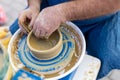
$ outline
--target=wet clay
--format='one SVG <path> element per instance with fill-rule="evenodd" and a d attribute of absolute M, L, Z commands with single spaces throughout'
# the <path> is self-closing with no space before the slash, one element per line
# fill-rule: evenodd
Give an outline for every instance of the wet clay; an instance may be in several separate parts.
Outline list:
<path fill-rule="evenodd" d="M 47 50 L 52 48 L 58 43 L 60 35 L 59 35 L 58 31 L 56 31 L 47 39 L 43 39 L 39 38 L 39 39 L 34 36 L 36 35 L 32 34 L 31 35 L 31 36 L 29 40 L 31 47 L 37 50 Z"/>
<path fill-rule="evenodd" d="M 71 36 L 75 41 L 75 51 L 71 60 L 67 66 L 63 69 L 58 72 L 52 73 L 53 74 L 48 74 L 44 75 L 36 71 L 31 70 L 24 66 L 24 68 L 22 68 L 34 74 L 36 74 L 45 78 L 50 78 L 55 77 L 61 75 L 66 72 L 68 71 L 74 66 L 81 56 L 81 54 L 82 50 L 81 52 L 82 47 L 81 44 L 82 46 L 81 41 L 81 40 L 78 34 L 74 29 L 67 25 L 63 25 L 65 26 L 60 28 L 64 28 Z M 12 45 L 13 49 L 12 47 L 12 53 L 13 57 L 12 55 L 13 62 L 16 67 L 19 67 L 17 65 L 21 64 L 20 60 L 19 59 L 16 50 L 17 52 L 17 48 L 18 42 L 21 37 L 21 32 L 13 43 L 16 43 Z"/>

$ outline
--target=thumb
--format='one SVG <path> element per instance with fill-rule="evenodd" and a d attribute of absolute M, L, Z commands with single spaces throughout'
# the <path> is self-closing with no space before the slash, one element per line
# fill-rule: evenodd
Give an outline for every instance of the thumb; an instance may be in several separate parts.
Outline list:
<path fill-rule="evenodd" d="M 18 23 L 18 24 L 22 32 L 24 32 L 26 34 L 27 33 L 24 28 L 23 28 L 19 22 Z"/>

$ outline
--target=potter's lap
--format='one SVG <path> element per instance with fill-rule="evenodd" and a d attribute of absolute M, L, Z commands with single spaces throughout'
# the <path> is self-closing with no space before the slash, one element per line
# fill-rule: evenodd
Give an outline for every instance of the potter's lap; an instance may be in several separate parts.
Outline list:
<path fill-rule="evenodd" d="M 111 69 L 115 69 L 115 68 L 119 69 L 120 67 L 120 53 L 119 55 L 120 51 L 120 12 L 118 12 L 118 13 L 107 20 L 103 21 L 99 23 L 97 23 L 91 26 L 97 26 L 95 27 L 87 33 L 86 39 L 87 41 L 87 48 L 88 54 L 92 55 L 99 58 L 102 62 L 101 70 L 100 71 L 99 78 L 105 76 Z"/>

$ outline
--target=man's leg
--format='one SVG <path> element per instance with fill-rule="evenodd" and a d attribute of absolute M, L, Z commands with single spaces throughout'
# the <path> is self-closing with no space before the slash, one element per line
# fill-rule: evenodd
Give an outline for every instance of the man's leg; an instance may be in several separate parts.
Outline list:
<path fill-rule="evenodd" d="M 88 32 L 86 37 L 87 47 L 88 54 L 89 54 L 96 57 L 100 59 L 102 63 L 101 66 L 100 72 L 99 73 L 98 78 L 100 78 L 106 75 L 113 69 L 120 69 L 120 12 L 118 12 L 118 13 L 107 20 L 99 23 L 96 23 L 95 27 L 90 31 Z"/>

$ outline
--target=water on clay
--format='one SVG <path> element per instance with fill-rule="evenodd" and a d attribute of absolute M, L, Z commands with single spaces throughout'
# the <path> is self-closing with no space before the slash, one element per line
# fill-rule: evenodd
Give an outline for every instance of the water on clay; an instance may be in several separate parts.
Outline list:
<path fill-rule="evenodd" d="M 64 28 L 71 36 L 74 40 L 75 42 L 75 51 L 70 62 L 69 63 L 66 67 L 58 72 L 50 74 L 45 74 L 47 75 L 40 74 L 40 73 L 36 71 L 32 71 L 26 67 L 23 67 L 23 69 L 24 69 L 31 72 L 36 74 L 45 78 L 50 78 L 58 76 L 70 70 L 76 63 L 79 59 L 81 55 L 81 51 L 82 53 L 81 49 L 82 49 L 81 43 L 82 45 L 81 40 L 77 32 L 72 28 L 68 26 L 63 26 L 65 27 L 61 27 L 61 29 Z M 20 33 L 18 37 L 13 43 L 14 47 L 13 45 L 12 50 L 13 55 L 12 53 L 13 61 L 15 66 L 18 67 L 17 65 L 21 64 L 21 63 L 19 59 L 17 54 L 16 53 L 17 46 L 16 43 L 17 45 L 19 40 L 21 36 Z"/>
<path fill-rule="evenodd" d="M 54 32 L 49 38 L 50 39 L 40 39 L 36 38 L 34 34 L 32 34 L 29 40 L 31 47 L 35 49 L 36 50 L 47 50 L 52 48 L 56 45 L 59 40 L 59 36 L 58 31 Z"/>

